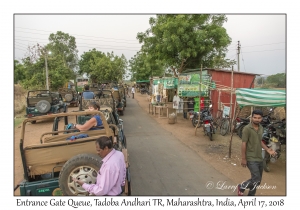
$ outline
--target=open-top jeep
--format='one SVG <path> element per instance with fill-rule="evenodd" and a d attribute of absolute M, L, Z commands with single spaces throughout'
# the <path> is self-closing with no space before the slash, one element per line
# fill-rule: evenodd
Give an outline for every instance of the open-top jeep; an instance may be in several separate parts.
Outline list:
<path fill-rule="evenodd" d="M 67 105 L 71 105 L 72 104 L 74 106 L 78 106 L 79 104 L 79 97 L 77 92 L 76 91 L 76 90 L 68 88 L 60 88 L 58 91 L 61 95 L 63 99 L 64 103 L 65 101 Z"/>
<path fill-rule="evenodd" d="M 122 116 L 124 115 L 125 108 L 124 105 L 124 99 L 122 98 L 122 94 L 119 90 L 119 89 L 115 87 L 116 88 L 112 88 L 112 90 L 111 88 L 112 94 L 113 97 L 116 102 L 116 109 L 118 113 Z"/>
<path fill-rule="evenodd" d="M 24 180 L 20 184 L 20 194 L 25 196 L 34 195 L 88 195 L 88 193 L 79 185 L 74 182 L 72 178 L 79 179 L 89 184 L 95 183 L 98 171 L 99 171 L 101 158 L 97 155 L 95 147 L 95 140 L 102 136 L 107 136 L 112 140 L 114 148 L 123 152 L 127 170 L 125 187 L 123 187 L 123 195 L 131 195 L 130 178 L 129 164 L 127 150 L 124 142 L 120 142 L 118 135 L 118 127 L 112 124 L 108 124 L 102 112 L 98 111 L 84 111 L 80 112 L 73 112 L 34 117 L 25 119 L 22 125 L 20 145 L 20 149 L 24 172 Z M 66 124 L 71 120 L 88 114 L 98 114 L 104 124 L 97 130 L 79 131 L 75 129 L 71 130 L 66 130 Z M 54 123 L 52 132 L 43 133 L 39 136 L 35 136 L 35 141 L 31 140 L 32 144 L 28 145 L 26 135 L 26 123 L 35 120 L 41 120 L 53 118 Z M 86 138 L 79 138 L 73 141 L 67 140 L 71 137 L 80 134 L 86 134 Z M 63 125 L 57 126 L 59 119 L 65 119 Z"/>
<path fill-rule="evenodd" d="M 122 100 L 123 98 L 124 107 L 126 107 L 126 94 L 125 87 L 123 85 L 119 85 L 118 88 L 121 95 Z"/>
<path fill-rule="evenodd" d="M 99 104 L 100 106 L 100 111 L 104 114 L 105 118 L 109 124 L 113 124 L 119 127 L 119 136 L 120 140 L 126 142 L 126 138 L 124 134 L 123 127 L 123 120 L 119 118 L 119 116 L 117 112 L 117 107 L 116 109 L 117 104 L 114 98 L 111 90 L 103 90 L 101 94 L 100 98 L 92 99 L 83 99 L 81 98 L 79 109 L 79 111 L 84 111 L 88 109 L 88 106 L 90 102 L 95 102 Z M 77 122 L 79 124 L 83 124 L 92 117 L 89 113 L 89 115 L 78 117 Z"/>
<path fill-rule="evenodd" d="M 63 102 L 63 98 L 62 98 L 61 94 L 60 94 L 56 92 L 51 92 L 48 90 L 31 90 L 33 91 L 28 91 L 26 100 L 27 100 L 26 114 L 25 117 L 29 118 L 37 116 L 52 114 L 64 112 L 67 112 L 67 104 Z M 31 121 L 32 124 L 36 123 L 36 121 Z"/>

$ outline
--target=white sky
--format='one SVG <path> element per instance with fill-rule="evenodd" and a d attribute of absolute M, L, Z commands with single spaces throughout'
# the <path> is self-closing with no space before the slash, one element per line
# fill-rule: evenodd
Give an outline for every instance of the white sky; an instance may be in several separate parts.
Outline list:
<path fill-rule="evenodd" d="M 25 57 L 26 48 L 37 43 L 43 44 L 47 44 L 49 35 L 58 31 L 62 31 L 76 38 L 79 58 L 83 52 L 88 51 L 94 47 L 98 50 L 105 52 L 109 52 L 114 51 L 115 55 L 120 55 L 124 54 L 128 60 L 132 58 L 141 47 L 136 38 L 138 32 L 143 32 L 149 28 L 149 18 L 156 15 L 54 15 L 22 15 L 16 14 L 14 19 L 15 41 L 15 58 L 18 59 Z M 227 15 L 228 20 L 224 25 L 229 35 L 232 39 L 232 43 L 228 48 L 227 58 L 237 60 L 237 43 L 239 40 L 241 45 L 240 64 L 240 71 L 269 75 L 271 74 L 282 73 L 286 71 L 286 62 L 285 58 L 286 50 L 286 15 Z M 237 64 L 234 68 L 237 70 Z"/>

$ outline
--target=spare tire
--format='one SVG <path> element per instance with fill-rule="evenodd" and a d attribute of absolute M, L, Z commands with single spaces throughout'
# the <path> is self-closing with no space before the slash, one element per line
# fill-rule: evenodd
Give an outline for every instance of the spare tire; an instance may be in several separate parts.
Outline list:
<path fill-rule="evenodd" d="M 90 194 L 78 184 L 73 181 L 72 178 L 73 177 L 79 180 L 81 180 L 88 184 L 95 184 L 97 179 L 97 175 L 99 170 L 102 163 L 102 158 L 95 154 L 83 153 L 85 154 L 80 154 L 73 157 L 66 162 L 62 168 L 60 172 L 59 179 L 59 184 L 60 188 L 65 196 L 84 195 Z"/>
<path fill-rule="evenodd" d="M 39 112 L 44 114 L 45 113 L 46 113 L 51 109 L 51 105 L 48 101 L 44 100 L 39 101 L 36 105 L 36 108 Z"/>
<path fill-rule="evenodd" d="M 73 97 L 72 94 L 66 94 L 65 96 L 65 100 L 68 102 L 72 101 Z"/>

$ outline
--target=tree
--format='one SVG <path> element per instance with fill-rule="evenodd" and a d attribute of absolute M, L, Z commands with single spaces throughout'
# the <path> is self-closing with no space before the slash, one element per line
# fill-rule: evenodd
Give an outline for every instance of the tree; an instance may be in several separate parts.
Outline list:
<path fill-rule="evenodd" d="M 152 60 L 150 59 L 152 58 L 145 53 L 141 51 L 140 51 L 129 61 L 130 71 L 132 73 L 132 77 L 131 79 L 132 81 L 137 80 L 148 80 L 150 77 L 155 76 L 162 76 L 162 75 L 164 72 L 164 67 L 162 63 L 158 61 Z"/>
<path fill-rule="evenodd" d="M 42 46 L 38 43 L 32 47 L 28 47 L 28 52 L 26 53 L 26 57 L 22 59 L 22 70 L 24 75 L 21 80 L 21 85 L 27 89 L 44 89 L 46 85 L 46 74 L 45 70 L 46 66 L 46 59 L 47 61 L 48 70 L 49 86 L 50 90 L 56 90 L 59 88 L 64 86 L 66 82 L 70 80 L 75 78 L 75 70 L 78 64 L 77 52 L 75 38 L 65 33 L 59 31 L 55 34 L 50 34 L 49 39 L 50 43 L 44 46 Z M 51 55 L 48 55 L 48 51 L 51 51 Z"/>
<path fill-rule="evenodd" d="M 284 73 L 278 73 L 274 75 L 272 75 L 267 77 L 266 82 L 270 84 L 272 84 L 273 87 L 281 88 L 285 88 L 286 86 L 286 74 Z"/>
<path fill-rule="evenodd" d="M 227 50 L 227 46 L 231 43 L 231 39 L 222 25 L 227 19 L 225 15 L 211 15 L 207 14 L 199 15 L 159 15 L 155 18 L 151 17 L 149 21 L 150 25 L 150 29 L 143 33 L 138 33 L 137 37 L 140 43 L 143 43 L 142 50 L 147 53 L 152 59 L 161 61 L 169 67 L 170 67 L 175 77 L 179 73 L 188 68 L 198 68 L 202 64 L 204 68 L 211 68 L 215 65 L 226 66 L 228 61 L 224 60 L 220 62 L 213 58 L 217 56 L 223 59 Z"/>
<path fill-rule="evenodd" d="M 19 61 L 15 60 L 14 61 L 14 84 L 17 84 L 24 79 L 25 79 L 25 71 L 24 67 Z"/>
<path fill-rule="evenodd" d="M 61 56 L 65 66 L 73 70 L 78 64 L 78 56 L 77 54 L 78 52 L 76 44 L 76 40 L 75 37 L 71 36 L 68 34 L 58 30 L 56 34 L 51 33 L 49 37 L 49 44 L 48 49 L 50 49 L 54 54 L 59 55 Z"/>
<path fill-rule="evenodd" d="M 102 81 L 121 81 L 125 73 L 125 71 L 127 67 L 127 61 L 124 55 L 120 57 L 115 55 L 114 54 L 113 52 L 109 53 L 106 54 L 100 51 L 95 50 L 97 49 L 93 49 L 88 52 L 86 52 L 81 55 L 81 59 L 79 61 L 79 67 L 80 69 L 78 73 L 80 74 L 84 74 L 85 73 L 89 76 L 93 83 L 98 83 Z"/>

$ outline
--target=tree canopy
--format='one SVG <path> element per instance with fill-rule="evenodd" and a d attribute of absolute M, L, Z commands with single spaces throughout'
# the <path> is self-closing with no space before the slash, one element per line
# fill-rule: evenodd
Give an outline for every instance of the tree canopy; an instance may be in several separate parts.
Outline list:
<path fill-rule="evenodd" d="M 227 19 L 225 15 L 214 15 L 204 14 L 198 15 L 187 14 L 189 15 L 182 14 L 178 15 L 157 15 L 156 18 L 151 17 L 149 21 L 151 27 L 144 32 L 137 33 L 137 39 L 143 44 L 142 49 L 151 60 L 159 60 L 172 70 L 175 76 L 179 73 L 188 68 L 199 68 L 202 63 L 204 68 L 224 67 L 232 64 L 232 61 L 226 60 L 224 58 L 227 52 L 227 48 L 231 42 L 231 38 L 227 34 L 226 30 L 222 25 Z"/>
<path fill-rule="evenodd" d="M 151 59 L 147 54 L 142 52 L 138 52 L 129 62 L 129 66 L 132 76 L 131 80 L 148 80 L 150 77 L 155 76 L 162 76 L 162 75 L 164 72 L 164 65 L 161 63 L 163 62 L 155 61 L 156 60 L 152 61 Z"/>
<path fill-rule="evenodd" d="M 118 81 L 122 80 L 124 75 L 127 68 L 127 63 L 128 63 L 124 55 L 120 57 L 115 55 L 114 54 L 113 52 L 109 53 L 104 53 L 95 49 L 93 49 L 86 52 L 84 52 L 81 56 L 81 58 L 79 62 L 79 74 L 86 74 L 89 76 L 93 83 L 97 83 L 103 81 Z"/>
<path fill-rule="evenodd" d="M 52 90 L 56 90 L 61 87 L 67 82 L 71 79 L 75 78 L 75 71 L 77 64 L 78 60 L 76 42 L 74 37 L 60 31 L 55 34 L 50 34 L 49 39 L 50 42 L 46 45 L 42 46 L 38 43 L 32 47 L 28 48 L 27 56 L 22 59 L 22 63 L 15 61 L 14 71 L 15 75 L 14 82 L 16 83 L 20 82 L 22 86 L 28 89 L 44 89 L 46 82 L 46 74 L 45 70 L 46 66 L 46 59 L 47 61 L 48 70 L 49 88 Z M 52 54 L 48 54 L 49 51 Z"/>

